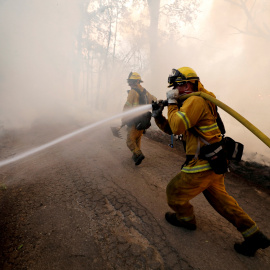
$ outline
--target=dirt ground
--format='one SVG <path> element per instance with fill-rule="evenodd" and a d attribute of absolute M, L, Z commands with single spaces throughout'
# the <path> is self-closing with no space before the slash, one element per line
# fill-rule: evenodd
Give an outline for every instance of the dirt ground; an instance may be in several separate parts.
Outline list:
<path fill-rule="evenodd" d="M 258 251 L 255 257 L 250 258 L 237 254 L 233 248 L 234 242 L 243 240 L 240 233 L 227 221 L 212 209 L 202 194 L 192 200 L 195 210 L 198 226 L 197 231 L 190 231 L 172 226 L 165 221 L 164 216 L 165 212 L 170 210 L 166 202 L 165 188 L 170 179 L 180 171 L 180 167 L 185 159 L 181 143 L 174 141 L 174 148 L 169 147 L 170 136 L 160 133 L 152 126 L 143 137 L 142 149 L 146 157 L 140 166 L 134 165 L 124 139 L 114 138 L 108 125 L 89 130 L 28 157 L 0 168 L 0 269 L 9 270 L 22 270 L 27 269 L 36 270 L 71 269 L 78 270 L 141 269 L 230 270 L 235 269 L 239 270 L 270 269 L 270 248 Z M 242 162 L 238 164 L 232 164 L 231 172 L 226 175 L 226 189 L 257 223 L 264 233 L 270 237 L 270 185 L 270 169 L 256 164 Z M 81 127 L 77 124 L 59 123 L 52 124 L 35 123 L 30 129 L 10 132 L 2 131 L 0 146 L 0 161 L 45 143 Z"/>

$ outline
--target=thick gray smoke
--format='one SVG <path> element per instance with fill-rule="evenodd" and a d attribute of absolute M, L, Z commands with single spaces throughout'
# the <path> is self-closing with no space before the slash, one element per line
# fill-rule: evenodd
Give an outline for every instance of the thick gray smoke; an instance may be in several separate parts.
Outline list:
<path fill-rule="evenodd" d="M 42 117 L 56 117 L 64 111 L 67 113 L 72 110 L 73 89 L 72 80 L 72 76 L 74 52 L 74 46 L 80 20 L 79 15 L 79 7 L 76 1 L 53 0 L 41 1 L 25 0 L 27 1 L 1 1 L 0 6 L 0 28 L 1 42 L 0 57 L 1 61 L 0 72 L 1 74 L 0 89 L 0 122 L 5 128 L 17 126 L 18 127 L 23 127 L 30 124 L 36 119 Z"/>
<path fill-rule="evenodd" d="M 246 9 L 241 8 L 241 6 L 230 3 L 230 1 L 213 1 L 211 12 L 205 26 L 205 32 L 208 46 L 212 48 L 208 51 L 205 47 L 201 53 L 205 55 L 205 68 L 203 72 L 205 87 L 216 93 L 217 97 L 237 111 L 269 137 L 270 137 L 270 125 L 267 119 L 270 112 L 269 106 L 270 100 L 269 89 L 269 85 L 267 81 L 270 64 L 270 56 L 268 52 L 270 43 L 270 34 L 269 30 L 270 22 L 269 16 L 270 8 L 269 1 L 260 0 L 262 1 L 245 1 Z M 244 143 L 246 149 L 244 158 L 253 161 L 259 161 L 269 165 L 270 157 L 270 149 L 248 130 L 230 116 L 222 112 L 224 120 L 227 125 L 227 135 L 232 137 L 239 141 Z M 243 1 L 232 1 L 235 3 L 243 3 Z"/>
<path fill-rule="evenodd" d="M 213 1 L 209 13 L 203 12 L 199 16 L 203 16 L 203 20 L 199 25 L 185 29 L 182 36 L 178 41 L 172 40 L 161 47 L 159 54 L 159 60 L 160 73 L 154 78 L 160 81 L 159 95 L 164 98 L 167 90 L 166 79 L 172 68 L 178 68 L 182 66 L 190 66 L 196 71 L 206 89 L 214 93 L 216 97 L 239 113 L 269 137 L 270 137 L 270 125 L 268 120 L 270 99 L 268 77 L 268 72 L 270 68 L 270 56 L 269 52 L 270 34 L 270 21 L 269 17 L 270 7 L 269 1 L 256 1 L 256 5 L 251 8 L 255 1 L 245 1 L 252 12 L 253 21 L 248 20 L 247 15 L 242 8 L 229 2 L 239 3 L 244 1 L 227 1 Z M 255 161 L 270 165 L 270 149 L 246 128 L 225 112 L 218 109 L 226 126 L 226 135 L 245 145 L 245 160 Z M 150 77 L 144 81 L 151 81 Z"/>
<path fill-rule="evenodd" d="M 74 74 L 81 69 L 80 62 L 76 61 L 75 44 L 82 32 L 83 14 L 88 7 L 82 5 L 83 1 L 63 0 L 27 0 L 23 1 L 0 1 L 0 33 L 1 37 L 0 58 L 0 126 L 8 127 L 25 127 L 37 119 L 44 118 L 49 119 L 64 116 L 72 117 L 79 115 L 88 109 L 89 103 L 81 103 L 74 99 L 78 94 L 78 87 L 84 83 L 81 72 L 76 75 L 80 83 L 75 83 Z M 196 71 L 206 89 L 212 92 L 223 102 L 241 114 L 268 136 L 270 136 L 270 126 L 268 122 L 270 94 L 267 80 L 270 62 L 269 47 L 269 1 L 259 0 L 252 10 L 252 21 L 247 19 L 247 14 L 237 5 L 231 4 L 244 1 L 223 1 L 213 1 L 210 11 L 204 10 L 197 16 L 201 24 L 184 28 L 181 36 L 172 35 L 170 41 L 165 41 L 160 37 L 156 59 L 157 73 L 153 74 L 147 66 L 141 73 L 144 82 L 143 86 L 159 99 L 165 99 L 167 89 L 167 78 L 172 68 L 178 68 L 182 66 L 190 66 Z M 259 161 L 269 165 L 270 155 L 269 148 L 248 130 L 226 113 L 219 110 L 227 129 L 227 135 L 245 144 L 245 158 L 250 160 Z M 110 110 L 119 114 L 125 101 L 128 87 L 126 81 L 130 69 L 119 72 L 114 69 L 115 77 L 107 87 L 102 87 L 99 93 L 107 103 L 99 108 L 102 111 Z M 90 103 L 94 105 L 96 93 L 91 92 Z M 254 1 L 248 0 L 247 4 L 250 9 Z M 130 32 L 130 41 L 135 36 Z M 124 39 L 129 40 L 127 32 Z M 158 83 L 159 87 L 152 87 Z"/>

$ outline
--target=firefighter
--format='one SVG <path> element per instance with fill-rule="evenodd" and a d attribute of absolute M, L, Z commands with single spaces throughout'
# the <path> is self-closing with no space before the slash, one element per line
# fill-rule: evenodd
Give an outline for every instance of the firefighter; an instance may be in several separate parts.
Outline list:
<path fill-rule="evenodd" d="M 151 113 L 147 114 L 144 114 L 138 118 L 129 120 L 130 119 L 122 119 L 122 124 L 127 126 L 127 137 L 126 142 L 127 146 L 133 154 L 132 158 L 135 163 L 135 165 L 139 165 L 145 157 L 141 150 L 141 139 L 143 134 L 147 128 L 151 125 L 150 123 L 151 117 Z M 146 89 L 141 86 L 142 81 L 141 77 L 138 73 L 134 72 L 130 72 L 128 77 L 127 82 L 130 87 L 130 90 L 128 90 L 128 95 L 127 100 L 124 106 L 124 111 L 140 105 L 149 104 L 153 103 L 151 101 L 156 101 L 156 97 L 150 94 Z M 144 121 L 148 122 L 141 127 Z"/>
<path fill-rule="evenodd" d="M 159 107 L 152 113 L 159 128 L 169 134 L 182 135 L 185 143 L 186 159 L 180 173 L 175 176 L 168 184 L 166 190 L 168 206 L 175 212 L 166 212 L 165 219 L 172 225 L 192 230 L 197 228 L 194 212 L 190 200 L 202 192 L 213 208 L 226 219 L 234 225 L 244 238 L 243 243 L 235 243 L 234 248 L 238 253 L 248 256 L 254 256 L 257 250 L 269 247 L 270 241 L 259 229 L 257 225 L 243 210 L 238 204 L 234 198 L 229 195 L 226 191 L 224 183 L 224 174 L 216 174 L 211 167 L 207 160 L 200 158 L 200 149 L 206 143 L 212 144 L 221 141 L 222 138 L 220 130 L 216 121 L 217 117 L 217 110 L 213 103 L 198 96 L 189 96 L 180 105 L 179 97 L 197 91 L 201 91 L 215 97 L 215 95 L 205 89 L 195 71 L 188 67 L 184 67 L 177 69 L 173 69 L 172 74 L 168 78 L 169 87 L 174 87 L 167 92 L 168 110 L 168 120 L 162 115 L 163 105 L 159 102 Z"/>

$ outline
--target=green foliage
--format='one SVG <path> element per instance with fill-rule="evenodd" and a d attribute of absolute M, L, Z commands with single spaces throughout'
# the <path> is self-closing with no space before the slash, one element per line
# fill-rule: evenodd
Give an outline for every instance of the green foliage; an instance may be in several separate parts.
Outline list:
<path fill-rule="evenodd" d="M 23 244 L 22 244 L 18 246 L 17 250 L 19 250 L 23 248 Z"/>
<path fill-rule="evenodd" d="M 8 187 L 4 184 L 0 184 L 0 190 L 6 190 L 7 188 Z"/>

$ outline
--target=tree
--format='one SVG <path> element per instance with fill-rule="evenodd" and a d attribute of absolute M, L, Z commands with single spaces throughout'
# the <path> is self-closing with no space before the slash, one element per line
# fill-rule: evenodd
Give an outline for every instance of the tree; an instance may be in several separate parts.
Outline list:
<path fill-rule="evenodd" d="M 161 7 L 161 1 L 159 0 L 147 0 L 149 8 L 150 20 L 149 35 L 150 41 L 149 40 L 150 49 L 150 69 L 153 75 L 158 73 L 157 71 L 158 65 L 156 60 L 158 57 L 158 44 L 160 44 L 159 35 L 162 30 L 162 37 L 168 36 L 168 38 L 171 38 L 171 32 L 175 36 L 181 35 L 181 31 L 180 22 L 188 23 L 192 23 L 196 18 L 196 16 L 199 5 L 197 0 L 179 0 L 169 1 L 170 3 L 167 3 L 168 1 L 162 1 L 164 3 Z M 166 28 L 159 31 L 160 17 L 163 22 L 165 21 Z M 159 85 L 155 85 L 155 81 L 154 80 L 154 89 Z"/>
<path fill-rule="evenodd" d="M 156 60 L 158 57 L 158 45 L 161 41 L 160 30 L 163 37 L 169 37 L 171 31 L 175 35 L 179 35 L 181 27 L 178 22 L 192 23 L 196 16 L 197 9 L 199 5 L 197 0 L 176 0 L 172 1 L 152 0 L 117 0 L 93 0 L 89 2 L 88 10 L 88 14 L 85 18 L 82 36 L 79 40 L 78 48 L 78 52 L 82 54 L 83 60 L 83 77 L 84 81 L 82 95 L 97 108 L 104 106 L 100 97 L 107 91 L 114 77 L 119 77 L 119 73 L 135 70 L 140 72 L 148 68 L 153 74 L 157 70 Z M 161 23 L 167 22 L 167 27 L 162 29 Z M 95 99 L 88 100 L 89 94 L 92 98 L 95 91 Z"/>
<path fill-rule="evenodd" d="M 239 33 L 256 37 L 262 38 L 268 41 L 270 40 L 270 33 L 269 20 L 268 22 L 265 20 L 269 19 L 269 14 L 270 8 L 269 1 L 262 1 L 258 2 L 254 0 L 225 0 L 225 1 L 230 3 L 238 7 L 239 7 L 239 9 L 243 11 L 246 18 L 246 25 L 245 29 L 241 29 L 237 27 L 233 27 Z M 263 14 L 267 14 L 267 16 L 263 16 Z"/>

